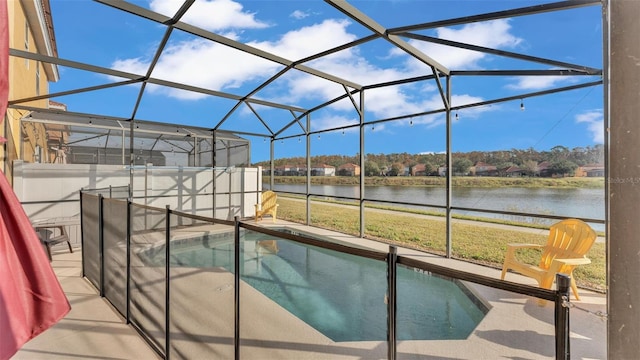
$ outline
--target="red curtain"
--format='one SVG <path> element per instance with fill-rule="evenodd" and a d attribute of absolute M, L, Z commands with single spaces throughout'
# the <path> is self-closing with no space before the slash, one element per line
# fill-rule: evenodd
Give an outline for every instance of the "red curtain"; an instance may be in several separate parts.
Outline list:
<path fill-rule="evenodd" d="M 70 306 L 50 264 L 42 246 L 28 218 L 4 174 L 0 170 L 0 360 L 9 359 L 28 341 L 52 326 L 69 312 Z M 4 118 L 8 99 L 8 12 L 7 0 L 0 0 L 0 124 Z"/>
<path fill-rule="evenodd" d="M 70 305 L 50 264 L 47 256 L 27 216 L 4 175 L 0 171 L 0 360 L 8 359 L 28 341 L 55 324 L 69 312 Z"/>

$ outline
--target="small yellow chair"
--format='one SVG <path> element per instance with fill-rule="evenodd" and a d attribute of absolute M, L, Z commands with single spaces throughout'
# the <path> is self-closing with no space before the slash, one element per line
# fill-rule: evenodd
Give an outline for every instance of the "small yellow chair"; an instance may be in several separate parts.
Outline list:
<path fill-rule="evenodd" d="M 596 233 L 589 225 L 578 219 L 566 219 L 551 226 L 549 236 L 546 245 L 528 244 L 507 244 L 507 250 L 500 279 L 504 279 L 508 269 L 537 280 L 540 288 L 551 289 L 556 273 L 562 273 L 571 276 L 571 288 L 576 299 L 580 300 L 576 284 L 573 275 L 573 271 L 576 266 L 588 264 L 592 262 L 585 256 L 596 240 Z M 542 256 L 538 266 L 522 263 L 515 258 L 516 250 L 526 248 L 542 248 Z"/>
<path fill-rule="evenodd" d="M 261 197 L 262 199 L 260 204 L 255 204 L 255 218 L 256 222 L 262 219 L 263 215 L 268 214 L 272 215 L 272 221 L 276 223 L 277 206 L 278 208 L 277 200 L 277 196 L 275 192 L 269 190 L 263 192 Z"/>

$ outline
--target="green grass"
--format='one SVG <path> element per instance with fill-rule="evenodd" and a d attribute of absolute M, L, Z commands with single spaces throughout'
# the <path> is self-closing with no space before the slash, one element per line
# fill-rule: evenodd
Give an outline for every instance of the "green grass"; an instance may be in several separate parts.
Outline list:
<path fill-rule="evenodd" d="M 528 177 L 452 177 L 453 186 L 462 187 L 482 187 L 487 188 L 510 187 L 545 188 L 604 188 L 604 178 L 578 177 L 552 178 Z M 431 176 L 420 176 L 412 177 L 403 176 L 399 177 L 365 177 L 365 186 L 403 186 L 444 187 L 446 179 L 443 177 Z M 315 185 L 359 185 L 359 176 L 312 176 L 311 183 Z M 306 177 L 302 176 L 278 176 L 274 178 L 276 184 L 306 184 Z M 263 176 L 263 183 L 269 183 L 269 176 Z"/>
<path fill-rule="evenodd" d="M 365 237 L 383 242 L 417 249 L 432 253 L 445 254 L 446 225 L 443 217 L 437 218 L 417 215 L 441 215 L 436 212 L 430 213 L 416 211 L 408 212 L 397 212 L 381 211 L 371 208 L 365 208 Z M 514 230 L 508 230 L 454 221 L 452 225 L 452 257 L 501 269 L 507 243 L 527 243 L 544 244 L 547 236 Z M 342 206 L 314 201 L 311 205 L 311 225 L 357 236 L 359 235 L 359 208 L 355 206 Z M 605 246 L 601 243 L 596 243 L 587 255 L 592 260 L 591 264 L 578 267 L 574 272 L 578 286 L 604 292 L 606 285 Z M 280 196 L 278 200 L 278 218 L 300 223 L 305 223 L 305 202 Z M 521 252 L 519 259 L 531 264 L 537 264 L 541 254 L 533 249 Z"/>

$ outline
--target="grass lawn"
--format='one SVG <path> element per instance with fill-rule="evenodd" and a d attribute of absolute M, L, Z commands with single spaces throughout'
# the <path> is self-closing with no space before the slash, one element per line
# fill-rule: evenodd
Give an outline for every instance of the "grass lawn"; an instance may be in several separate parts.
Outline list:
<path fill-rule="evenodd" d="M 453 186 L 458 187 L 492 188 L 505 187 L 548 188 L 604 188 L 604 177 L 575 177 L 553 178 L 529 177 L 487 177 L 465 176 L 454 176 L 452 180 Z M 366 186 L 404 186 L 427 187 L 445 187 L 445 177 L 435 176 L 390 176 L 386 177 L 374 176 L 367 176 L 364 181 Z M 359 176 L 312 176 L 310 180 L 313 185 L 359 185 Z M 278 184 L 306 184 L 306 176 L 276 176 L 273 180 Z M 263 176 L 263 184 L 269 184 L 270 176 Z"/>
<path fill-rule="evenodd" d="M 365 209 L 365 237 L 392 244 L 413 248 L 436 254 L 444 254 L 446 230 L 444 218 L 439 218 L 408 213 L 384 211 L 377 209 Z M 452 241 L 453 257 L 501 269 L 507 243 L 524 243 L 545 244 L 546 236 L 532 233 L 471 224 L 454 220 L 452 227 Z M 333 204 L 315 202 L 311 203 L 311 225 L 357 236 L 359 235 L 359 208 L 355 206 L 337 206 Z M 577 267 L 574 273 L 578 286 L 604 292 L 606 284 L 605 247 L 603 243 L 596 243 L 587 255 L 592 260 L 591 264 Z M 280 196 L 278 200 L 278 218 L 304 224 L 306 218 L 305 202 Z M 541 254 L 535 250 L 528 250 L 521 253 L 521 260 L 531 264 L 537 264 Z"/>

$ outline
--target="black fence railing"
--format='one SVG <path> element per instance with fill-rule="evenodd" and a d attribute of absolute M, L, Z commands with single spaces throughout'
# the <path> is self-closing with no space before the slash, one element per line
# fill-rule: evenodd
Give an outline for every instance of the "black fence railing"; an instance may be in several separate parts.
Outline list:
<path fill-rule="evenodd" d="M 289 329 L 300 321 L 255 294 L 260 287 L 283 288 L 285 297 L 292 298 L 295 293 L 315 286 L 295 278 L 332 269 L 335 277 L 348 277 L 347 286 L 337 289 L 337 298 L 356 291 L 362 304 L 354 304 L 374 314 L 362 320 L 364 328 L 376 328 L 369 321 L 383 319 L 384 346 L 376 347 L 377 357 L 398 358 L 398 312 L 409 311 L 399 300 L 403 300 L 398 275 L 400 268 L 413 269 L 413 273 L 426 274 L 468 282 L 500 290 L 554 302 L 555 359 L 569 359 L 569 277 L 557 275 L 558 290 L 554 291 L 505 281 L 425 262 L 410 256 L 400 256 L 394 246 L 383 252 L 259 226 L 236 219 L 232 221 L 214 219 L 140 204 L 83 191 L 81 197 L 83 274 L 160 355 L 165 358 L 253 358 L 257 356 L 278 357 L 287 351 L 300 351 L 296 336 L 304 336 Z M 290 265 L 278 261 L 288 253 L 295 262 L 306 261 L 297 271 L 285 272 Z M 353 289 L 386 284 L 375 296 L 364 296 Z M 337 350 L 333 347 L 305 344 L 308 351 L 323 352 L 329 357 Z M 291 346 L 273 335 L 280 326 L 291 338 Z M 328 256 L 347 257 L 341 264 L 327 262 Z M 273 277 L 261 282 L 255 282 L 261 273 L 272 273 Z M 384 298 L 384 311 L 375 300 L 381 292 Z M 354 265 L 363 261 L 371 262 L 367 267 L 358 268 Z M 336 278 L 325 278 L 324 283 L 334 283 Z M 328 312 L 321 312 L 319 317 L 332 317 Z M 321 307 L 322 298 L 312 305 Z M 359 352 L 361 356 L 368 357 L 371 353 Z M 261 325 L 252 323 L 262 319 Z M 305 304 L 295 303 L 294 308 Z M 313 307 L 304 311 L 313 312 Z"/>

